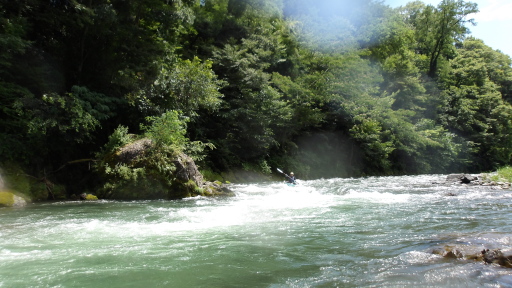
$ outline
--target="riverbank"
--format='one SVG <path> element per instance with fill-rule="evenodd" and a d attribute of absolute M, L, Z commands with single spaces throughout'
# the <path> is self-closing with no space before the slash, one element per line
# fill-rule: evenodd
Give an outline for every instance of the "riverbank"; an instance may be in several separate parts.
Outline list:
<path fill-rule="evenodd" d="M 471 174 L 451 174 L 447 175 L 446 179 L 446 183 L 453 184 L 458 184 L 474 186 L 489 186 L 496 189 L 511 189 L 512 185 L 512 180 L 508 175 L 509 167 L 505 168 L 496 172 L 491 173 Z"/>

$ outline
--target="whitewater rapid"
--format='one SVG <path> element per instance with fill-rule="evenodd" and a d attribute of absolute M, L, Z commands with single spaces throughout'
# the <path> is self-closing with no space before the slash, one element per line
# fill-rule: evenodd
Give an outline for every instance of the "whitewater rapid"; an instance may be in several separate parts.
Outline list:
<path fill-rule="evenodd" d="M 512 224 L 509 216 L 512 211 L 512 195 L 511 191 L 446 183 L 444 174 L 423 176 L 375 177 L 352 179 L 326 179 L 303 181 L 298 186 L 290 187 L 281 182 L 231 184 L 236 196 L 218 198 L 198 197 L 175 201 L 134 201 L 60 202 L 32 204 L 25 208 L 0 208 L 0 287 L 289 287 L 512 287 L 512 272 L 508 269 L 462 259 L 448 259 L 433 253 L 434 249 L 448 245 L 458 245 L 464 249 L 500 248 L 506 251 L 510 250 Z"/>

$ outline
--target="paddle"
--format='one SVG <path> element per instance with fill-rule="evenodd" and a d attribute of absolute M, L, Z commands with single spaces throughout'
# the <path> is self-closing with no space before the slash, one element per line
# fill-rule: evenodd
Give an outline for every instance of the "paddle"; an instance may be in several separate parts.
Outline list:
<path fill-rule="evenodd" d="M 276 168 L 278 172 L 279 172 L 285 175 L 287 178 L 292 179 L 292 178 L 281 170 L 282 169 Z M 295 180 L 294 179 L 292 184 L 297 184 Z"/>

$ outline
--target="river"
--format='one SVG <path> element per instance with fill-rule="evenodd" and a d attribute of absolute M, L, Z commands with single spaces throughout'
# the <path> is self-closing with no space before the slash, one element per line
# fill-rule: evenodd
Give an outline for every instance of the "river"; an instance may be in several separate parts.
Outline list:
<path fill-rule="evenodd" d="M 234 197 L 211 198 L 199 197 L 176 201 L 134 201 L 60 202 L 32 204 L 24 208 L 0 208 L 0 287 L 266 287 L 275 288 L 290 287 L 512 287 L 512 270 L 469 260 L 444 258 L 431 252 L 436 248 L 454 244 L 470 246 L 475 249 L 494 248 L 510 249 L 512 242 L 512 195 L 511 191 L 459 185 L 441 184 L 447 176 L 441 175 L 374 177 L 355 179 L 334 179 L 303 181 L 297 187 L 289 187 L 282 183 L 233 184 Z"/>

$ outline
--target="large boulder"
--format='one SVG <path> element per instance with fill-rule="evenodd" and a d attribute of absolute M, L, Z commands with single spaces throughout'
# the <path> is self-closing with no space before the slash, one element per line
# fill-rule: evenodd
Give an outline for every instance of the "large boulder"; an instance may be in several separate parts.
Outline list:
<path fill-rule="evenodd" d="M 138 140 L 133 142 L 118 149 L 114 156 L 112 160 L 120 163 L 129 164 L 133 164 L 136 160 L 141 158 L 147 150 L 153 146 L 152 140 L 145 138 Z"/>

